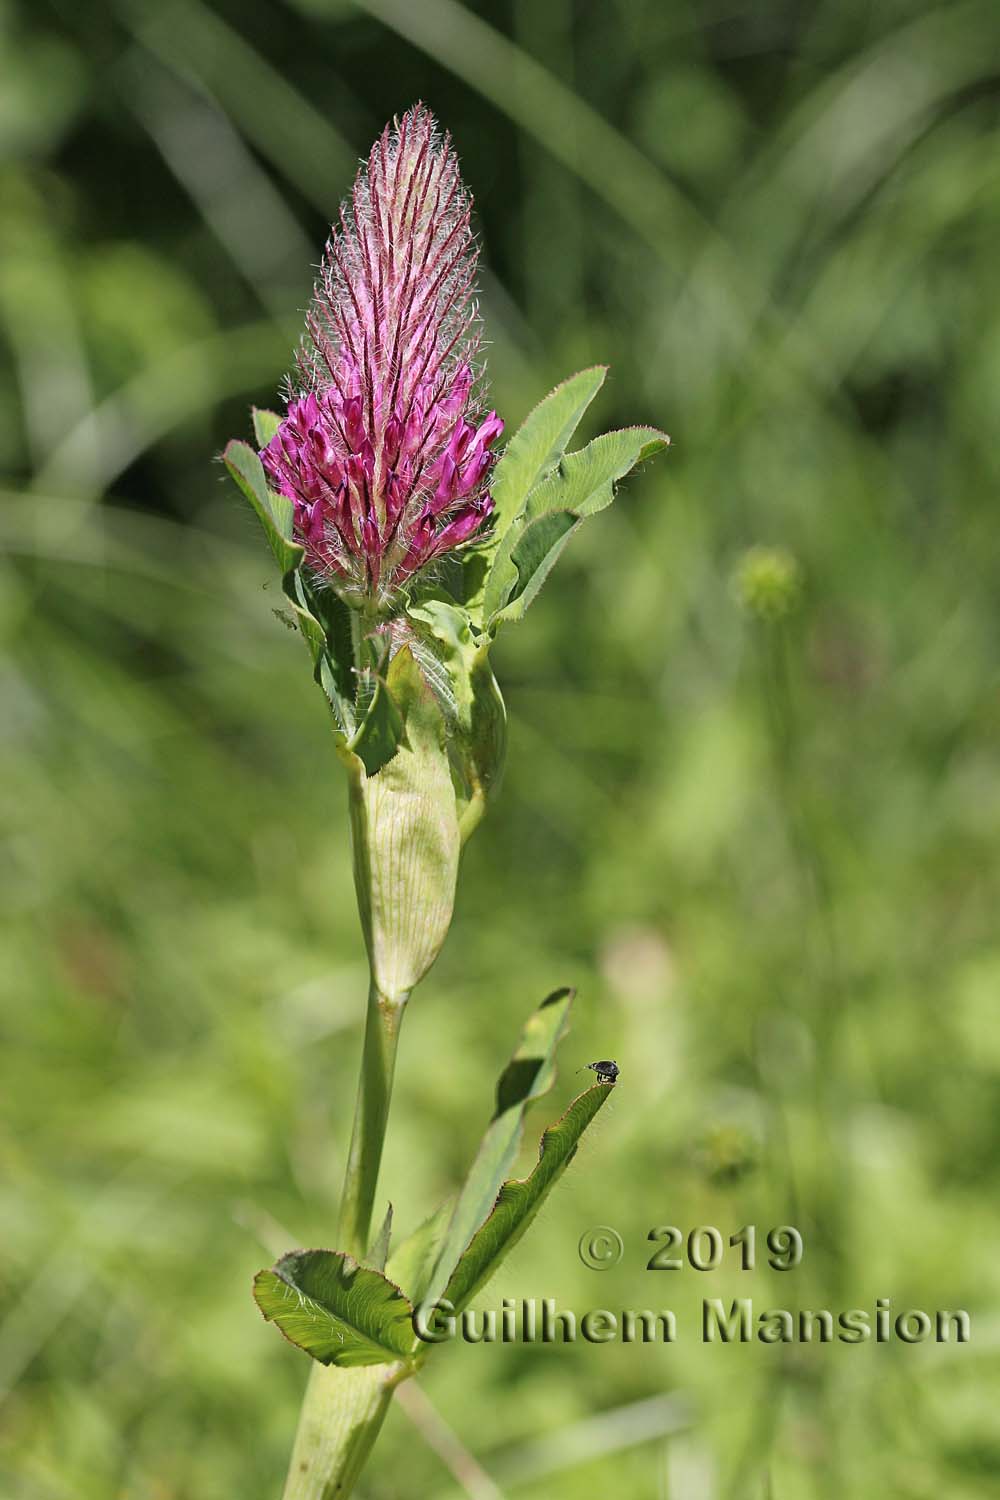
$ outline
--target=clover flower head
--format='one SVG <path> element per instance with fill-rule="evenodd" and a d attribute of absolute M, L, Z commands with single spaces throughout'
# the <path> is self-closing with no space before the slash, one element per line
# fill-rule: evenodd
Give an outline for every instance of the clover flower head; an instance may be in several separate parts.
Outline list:
<path fill-rule="evenodd" d="M 477 250 L 470 221 L 471 205 L 448 134 L 442 135 L 429 111 L 419 104 L 382 132 L 360 172 L 328 240 L 291 383 L 286 417 L 260 456 L 270 484 L 292 501 L 295 539 L 305 548 L 305 565 L 356 607 L 390 609 L 403 586 L 421 569 L 475 537 L 493 510 L 487 483 L 503 422 L 486 408 L 477 363 L 479 340 L 475 285 Z"/>

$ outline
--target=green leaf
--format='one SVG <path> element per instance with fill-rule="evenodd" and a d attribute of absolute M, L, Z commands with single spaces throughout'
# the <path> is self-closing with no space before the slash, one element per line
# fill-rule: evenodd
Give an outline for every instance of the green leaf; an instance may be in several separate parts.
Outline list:
<path fill-rule="evenodd" d="M 345 1367 L 385 1363 L 408 1357 L 413 1345 L 412 1306 L 402 1292 L 380 1272 L 361 1265 L 350 1256 L 327 1250 L 304 1250 L 284 1255 L 271 1270 L 260 1271 L 254 1281 L 254 1297 L 266 1320 L 275 1322 L 285 1337 L 321 1363 Z"/>
<path fill-rule="evenodd" d="M 468 611 L 438 598 L 426 598 L 409 606 L 408 614 L 427 635 L 447 673 L 452 745 L 465 783 L 460 818 L 463 842 L 482 817 L 486 803 L 499 785 L 506 753 L 506 708 L 489 663 L 490 638 L 476 635 Z"/>
<path fill-rule="evenodd" d="M 409 604 L 407 611 L 410 618 L 425 628 L 425 633 L 433 640 L 439 657 L 446 666 L 449 682 L 448 700 L 451 714 L 464 724 L 468 722 L 472 702 L 471 671 L 478 647 L 468 612 L 457 605 L 436 597 L 425 597 Z"/>
<path fill-rule="evenodd" d="M 379 1271 L 384 1272 L 389 1252 L 393 1219 L 393 1205 L 389 1203 L 381 1227 L 366 1256 L 366 1264 Z"/>
<path fill-rule="evenodd" d="M 397 1283 L 414 1304 L 421 1300 L 440 1251 L 441 1245 L 454 1209 L 454 1198 L 448 1198 L 404 1240 L 397 1247 L 390 1257 L 385 1269 L 391 1280 Z"/>
<path fill-rule="evenodd" d="M 385 676 L 385 687 L 400 717 L 402 728 L 396 751 L 374 775 L 367 772 L 359 756 L 346 753 L 350 772 L 350 800 L 356 889 L 373 979 L 381 994 L 394 1000 L 413 989 L 437 955 L 446 934 L 453 909 L 460 845 L 456 802 L 441 710 L 408 645 L 395 654 Z"/>
<path fill-rule="evenodd" d="M 573 533 L 582 524 L 580 518 L 566 510 L 558 510 L 540 516 L 521 527 L 517 522 L 511 531 L 516 534 L 509 552 L 509 574 L 514 581 L 506 608 L 497 607 L 489 621 L 492 628 L 506 620 L 520 619 L 539 592 Z"/>
<path fill-rule="evenodd" d="M 494 534 L 498 541 L 520 511 L 527 495 L 547 470 L 561 458 L 578 424 L 606 378 L 607 366 L 598 366 L 580 371 L 558 386 L 535 407 L 507 445 L 495 469 L 490 488 L 494 503 Z"/>
<path fill-rule="evenodd" d="M 460 813 L 460 831 L 464 842 L 481 819 L 490 798 L 495 795 L 500 783 L 506 756 L 507 736 L 507 717 L 505 704 L 489 662 L 489 643 L 488 637 L 477 651 L 472 663 L 469 675 L 472 698 L 467 726 L 458 738 L 458 747 L 462 754 L 467 794 L 466 804 Z"/>
<path fill-rule="evenodd" d="M 604 509 L 614 499 L 615 485 L 638 463 L 667 447 L 669 439 L 655 428 L 639 427 L 604 434 L 576 453 L 565 455 L 553 471 L 541 479 L 530 492 L 523 508 L 502 539 L 485 586 L 483 609 L 491 631 L 504 621 L 521 619 L 537 594 L 578 522 Z"/>
<path fill-rule="evenodd" d="M 538 1163 L 527 1179 L 507 1181 L 502 1188 L 492 1213 L 473 1238 L 449 1279 L 444 1295 L 460 1313 L 490 1278 L 523 1235 L 551 1190 L 575 1154 L 580 1138 L 615 1086 L 610 1084 L 597 1084 L 575 1099 L 560 1120 L 546 1131 L 541 1140 Z"/>
<path fill-rule="evenodd" d="M 232 441 L 222 454 L 226 467 L 258 515 L 282 575 L 283 590 L 293 608 L 295 621 L 312 657 L 314 676 L 326 693 L 341 741 L 346 740 L 355 732 L 353 654 L 349 609 L 333 590 L 319 588 L 306 578 L 300 567 L 305 550 L 293 540 L 293 507 L 287 498 L 269 489 L 259 457 L 245 442 Z M 267 434 L 269 423 L 281 422 L 274 413 L 254 409 L 254 420 L 258 441 Z"/>
<path fill-rule="evenodd" d="M 361 759 L 369 776 L 377 774 L 395 754 L 404 732 L 404 719 L 385 679 L 377 677 L 374 683 L 374 692 L 363 719 L 349 745 L 350 750 Z"/>
<path fill-rule="evenodd" d="M 253 507 L 261 523 L 283 576 L 298 566 L 304 554 L 304 549 L 292 540 L 293 507 L 288 499 L 270 490 L 258 455 L 247 443 L 234 440 L 229 443 L 223 453 L 223 460 L 230 474 Z"/>
<path fill-rule="evenodd" d="M 357 719 L 354 703 L 356 684 L 350 614 L 348 606 L 330 589 L 319 589 L 309 581 L 301 569 L 297 568 L 283 578 L 283 589 L 295 612 L 295 622 L 310 652 L 315 678 L 326 694 L 341 738 L 346 741 L 357 731 Z"/>
<path fill-rule="evenodd" d="M 442 1293 L 477 1228 L 481 1226 L 497 1200 L 497 1194 L 516 1157 L 520 1143 L 524 1114 L 529 1103 L 549 1090 L 555 1075 L 554 1052 L 566 1028 L 574 991 L 563 988 L 548 996 L 525 1024 L 517 1047 L 498 1083 L 494 1114 L 456 1204 L 435 1266 L 422 1298 L 433 1303 Z"/>
<path fill-rule="evenodd" d="M 283 421 L 280 415 L 270 410 L 254 407 L 252 411 L 253 426 L 258 449 L 263 450 L 269 443 Z"/>

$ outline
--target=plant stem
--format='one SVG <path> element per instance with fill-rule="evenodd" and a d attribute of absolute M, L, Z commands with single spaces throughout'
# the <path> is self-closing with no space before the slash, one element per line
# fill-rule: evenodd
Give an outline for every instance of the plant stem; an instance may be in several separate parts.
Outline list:
<path fill-rule="evenodd" d="M 350 1494 L 381 1428 L 395 1388 L 405 1371 L 402 1365 L 379 1365 L 345 1369 L 313 1363 L 302 1409 L 282 1500 L 341 1500 Z"/>
<path fill-rule="evenodd" d="M 351 1141 L 340 1208 L 338 1246 L 361 1260 L 366 1253 L 390 1101 L 399 1033 L 408 992 L 394 998 L 382 995 L 373 979 L 369 991 L 362 1061 Z"/>
<path fill-rule="evenodd" d="M 341 1369 L 313 1362 L 305 1395 L 282 1500 L 342 1500 L 351 1492 L 378 1435 L 396 1385 L 408 1372 L 401 1363 Z M 399 1031 L 408 993 L 392 1000 L 381 993 L 373 980 L 369 989 L 366 1024 L 354 1122 L 341 1202 L 338 1245 L 360 1260 L 365 1256 L 389 1109 Z"/>

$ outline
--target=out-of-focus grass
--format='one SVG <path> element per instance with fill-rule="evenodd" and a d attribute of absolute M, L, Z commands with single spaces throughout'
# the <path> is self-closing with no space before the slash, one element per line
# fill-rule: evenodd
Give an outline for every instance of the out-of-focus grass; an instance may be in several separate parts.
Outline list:
<path fill-rule="evenodd" d="M 505 1268 L 488 1298 L 555 1295 L 563 1307 L 674 1306 L 683 1333 L 672 1349 L 456 1347 L 431 1362 L 423 1386 L 456 1432 L 509 1493 L 552 1500 L 582 1496 L 978 1496 L 993 1492 L 997 1467 L 1000 1030 L 997 447 L 1000 336 L 997 10 L 993 4 L 750 6 L 711 13 L 627 0 L 603 6 L 327 0 L 250 7 L 122 3 L 4 9 L 1 452 L 8 479 L 1 516 L 4 1059 L 0 1267 L 0 1489 L 13 1500 L 194 1500 L 276 1494 L 305 1370 L 249 1302 L 249 1276 L 286 1242 L 328 1243 L 351 1106 L 364 979 L 347 857 L 342 784 L 300 648 L 277 622 L 265 548 L 211 457 L 278 383 L 329 218 L 359 154 L 388 114 L 422 95 L 454 131 L 480 210 L 495 399 L 512 426 L 553 380 L 597 358 L 614 366 L 599 418 L 665 424 L 675 447 L 587 532 L 498 661 L 513 722 L 503 797 L 467 852 L 454 933 L 408 1018 L 384 1182 L 404 1228 L 458 1179 L 485 1119 L 492 1080 L 526 1011 L 557 982 L 579 985 L 579 1009 L 557 1093 L 534 1113 L 539 1127 L 572 1093 L 567 1068 L 610 1053 L 624 1069 L 615 1100 L 534 1234 Z M 762 1306 L 967 1306 L 974 1340 L 967 1348 L 703 1348 L 697 1337 L 700 1298 L 751 1295 Z M 799 1271 L 646 1274 L 648 1227 L 797 1223 L 807 1251 Z M 370 1499 L 457 1494 L 447 1472 L 401 1411 L 393 1413 L 364 1488 Z M 744 554 L 760 545 L 790 552 L 802 577 L 796 611 L 778 624 L 747 615 Z M 578 1263 L 577 1239 L 593 1223 L 615 1224 L 627 1242 L 624 1264 L 600 1277 Z"/>

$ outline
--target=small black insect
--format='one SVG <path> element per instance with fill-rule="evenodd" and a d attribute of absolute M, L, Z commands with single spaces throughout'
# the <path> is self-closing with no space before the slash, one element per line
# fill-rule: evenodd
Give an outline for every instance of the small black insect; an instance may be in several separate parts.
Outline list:
<path fill-rule="evenodd" d="M 598 1083 L 615 1083 L 619 1076 L 620 1070 L 615 1060 L 599 1060 L 586 1065 L 581 1071 L 588 1069 L 595 1071 Z"/>

